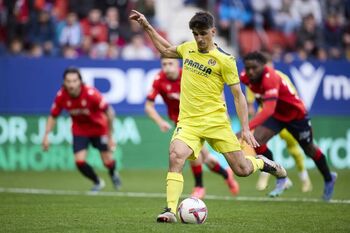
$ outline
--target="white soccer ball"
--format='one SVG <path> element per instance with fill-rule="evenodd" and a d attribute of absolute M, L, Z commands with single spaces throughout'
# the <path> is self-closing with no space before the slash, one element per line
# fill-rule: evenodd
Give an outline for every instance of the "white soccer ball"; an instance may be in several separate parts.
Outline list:
<path fill-rule="evenodd" d="M 178 208 L 178 215 L 182 223 L 185 223 L 200 224 L 204 223 L 208 215 L 208 210 L 204 202 L 197 198 L 191 197 L 183 200 L 180 204 Z"/>

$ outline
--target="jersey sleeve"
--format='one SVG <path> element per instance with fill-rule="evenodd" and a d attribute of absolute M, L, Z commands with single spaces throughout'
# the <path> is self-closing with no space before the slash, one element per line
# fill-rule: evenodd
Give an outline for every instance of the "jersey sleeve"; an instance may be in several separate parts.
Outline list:
<path fill-rule="evenodd" d="M 238 72 L 235 58 L 232 56 L 230 56 L 226 58 L 228 59 L 224 59 L 222 63 L 222 67 L 221 69 L 224 82 L 228 85 L 232 85 L 236 84 L 240 82 Z"/>
<path fill-rule="evenodd" d="M 56 95 L 54 102 L 53 102 L 51 107 L 50 114 L 53 117 L 57 117 L 61 112 L 63 108 L 63 104 L 62 91 L 61 89 Z"/>
<path fill-rule="evenodd" d="M 186 50 L 193 50 L 194 48 L 194 46 L 195 42 L 191 41 L 190 42 L 186 42 L 181 44 L 176 47 L 176 50 L 178 54 L 182 59 L 183 57 L 186 52 Z"/>
<path fill-rule="evenodd" d="M 147 99 L 153 102 L 155 101 L 155 99 L 159 93 L 159 77 L 160 79 L 159 73 L 154 81 L 153 80 L 152 88 L 148 94 L 147 97 Z"/>
<path fill-rule="evenodd" d="M 98 90 L 94 88 L 90 88 L 88 91 L 88 95 L 90 100 L 92 103 L 93 107 L 97 109 L 102 111 L 106 111 L 107 110 L 109 106 L 107 102 L 106 102 L 104 98 Z"/>

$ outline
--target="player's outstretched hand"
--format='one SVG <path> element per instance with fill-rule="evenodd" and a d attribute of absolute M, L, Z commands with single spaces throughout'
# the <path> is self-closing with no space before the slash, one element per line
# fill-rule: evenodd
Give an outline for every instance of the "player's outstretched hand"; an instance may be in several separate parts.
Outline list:
<path fill-rule="evenodd" d="M 247 144 L 255 148 L 260 146 L 258 142 L 256 140 L 251 131 L 247 130 L 246 131 L 242 131 L 240 134 L 241 138 L 245 141 L 247 142 Z"/>
<path fill-rule="evenodd" d="M 135 10 L 131 10 L 131 13 L 129 17 L 130 20 L 134 20 L 138 22 L 141 26 L 146 27 L 149 25 L 149 24 L 145 16 L 141 13 Z"/>
<path fill-rule="evenodd" d="M 49 147 L 49 143 L 48 136 L 44 136 L 42 143 L 42 150 L 44 151 L 48 151 Z"/>
<path fill-rule="evenodd" d="M 114 152 L 116 149 L 117 145 L 115 141 L 112 136 L 109 136 L 108 139 L 108 147 L 111 152 Z"/>
<path fill-rule="evenodd" d="M 165 121 L 162 121 L 159 125 L 161 131 L 164 132 L 168 132 L 172 127 L 168 122 L 164 120 Z"/>

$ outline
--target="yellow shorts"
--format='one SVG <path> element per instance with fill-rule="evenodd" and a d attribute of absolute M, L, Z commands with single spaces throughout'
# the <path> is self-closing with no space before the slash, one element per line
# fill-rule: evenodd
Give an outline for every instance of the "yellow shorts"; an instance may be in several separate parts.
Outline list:
<path fill-rule="evenodd" d="M 171 140 L 178 139 L 182 141 L 188 145 L 193 151 L 193 154 L 187 159 L 193 160 L 197 159 L 205 141 L 207 141 L 212 148 L 219 153 L 223 153 L 237 151 L 241 151 L 241 146 L 237 138 L 231 129 L 231 125 L 226 116 L 222 119 L 216 119 L 214 120 L 201 117 L 192 118 L 182 121 L 178 122 L 178 123 Z"/>

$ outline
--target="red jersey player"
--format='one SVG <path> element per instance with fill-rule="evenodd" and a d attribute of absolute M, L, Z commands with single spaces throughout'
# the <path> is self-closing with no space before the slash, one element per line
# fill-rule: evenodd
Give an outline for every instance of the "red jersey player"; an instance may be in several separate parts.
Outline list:
<path fill-rule="evenodd" d="M 74 68 L 68 68 L 64 71 L 62 88 L 58 91 L 51 109 L 51 114 L 48 119 L 42 145 L 44 150 L 48 150 L 49 146 L 49 134 L 55 125 L 56 119 L 63 109 L 68 111 L 72 119 L 73 147 L 76 165 L 80 172 L 94 183 L 94 185 L 91 190 L 95 192 L 100 191 L 105 185 L 104 181 L 98 177 L 91 166 L 86 162 L 87 150 L 90 143 L 99 150 L 104 164 L 109 171 L 109 174 L 116 189 L 120 187 L 121 183 L 120 178 L 116 169 L 116 164 L 111 151 L 116 147 L 113 138 L 113 129 L 114 111 L 105 101 L 97 89 L 88 86 L 83 83 L 81 75 L 78 69 Z"/>
<path fill-rule="evenodd" d="M 159 115 L 154 106 L 154 102 L 157 95 L 161 95 L 168 109 L 168 117 L 176 125 L 178 120 L 179 110 L 180 84 L 182 71 L 179 65 L 178 59 L 167 59 L 165 58 L 161 60 L 161 70 L 155 79 L 152 86 L 152 90 L 149 92 L 145 106 L 145 111 L 154 122 L 156 122 L 162 132 L 166 132 L 173 127 Z M 239 184 L 234 180 L 232 171 L 229 167 L 226 171 L 209 152 L 207 148 L 203 147 L 197 160 L 191 162 L 191 166 L 195 181 L 195 186 L 192 193 L 192 196 L 202 199 L 205 195 L 205 190 L 203 186 L 202 175 L 202 163 L 204 163 L 208 166 L 210 170 L 223 176 L 232 194 L 237 195 L 239 191 Z"/>
<path fill-rule="evenodd" d="M 334 190 L 334 186 L 337 176 L 335 172 L 330 172 L 325 156 L 318 147 L 314 144 L 313 139 L 311 123 L 308 117 L 306 109 L 302 101 L 284 79 L 279 76 L 273 68 L 266 66 L 267 61 L 264 55 L 258 52 L 248 53 L 244 58 L 245 71 L 240 74 L 241 81 L 251 89 L 255 94 L 259 95 L 263 103 L 262 109 L 249 123 L 250 129 L 254 129 L 254 135 L 259 144 L 264 146 L 256 148 L 257 154 L 262 154 L 268 158 L 272 158 L 272 152 L 267 148 L 266 143 L 275 135 L 285 128 L 292 134 L 302 148 L 306 155 L 313 159 L 324 179 L 325 183 L 323 199 L 327 201 L 331 199 Z M 270 196 L 277 196 L 281 194 L 286 187 L 286 177 L 277 181 L 276 188 L 270 194 Z"/>

